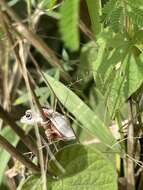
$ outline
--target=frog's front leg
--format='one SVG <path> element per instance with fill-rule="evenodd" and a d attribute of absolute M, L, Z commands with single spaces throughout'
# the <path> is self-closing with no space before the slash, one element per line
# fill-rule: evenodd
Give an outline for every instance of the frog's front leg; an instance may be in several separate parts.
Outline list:
<path fill-rule="evenodd" d="M 46 131 L 47 129 L 52 130 L 48 128 L 51 128 L 51 121 L 49 120 L 45 121 L 42 121 L 40 124 Z"/>
<path fill-rule="evenodd" d="M 49 128 L 45 130 L 45 133 L 49 141 L 54 141 L 57 140 L 55 141 L 60 140 L 63 138 L 62 134 L 61 134 L 56 130 L 51 127 L 51 129 Z"/>

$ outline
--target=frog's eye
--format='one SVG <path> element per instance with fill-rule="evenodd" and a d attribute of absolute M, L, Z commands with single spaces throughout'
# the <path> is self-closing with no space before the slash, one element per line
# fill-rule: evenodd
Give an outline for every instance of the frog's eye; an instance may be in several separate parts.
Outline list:
<path fill-rule="evenodd" d="M 28 120 L 32 119 L 32 114 L 30 113 L 26 113 L 26 117 Z"/>

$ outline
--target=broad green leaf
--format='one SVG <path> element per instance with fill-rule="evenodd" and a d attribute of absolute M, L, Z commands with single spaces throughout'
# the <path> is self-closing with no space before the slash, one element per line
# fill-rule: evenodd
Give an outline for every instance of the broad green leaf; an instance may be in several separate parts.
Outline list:
<path fill-rule="evenodd" d="M 114 117 L 115 112 L 118 110 L 125 100 L 124 92 L 123 91 L 125 80 L 125 75 L 120 75 L 120 72 L 114 72 L 114 70 L 110 79 L 112 81 L 108 81 L 111 83 L 109 85 L 108 83 L 108 88 L 105 93 L 106 101 L 111 117 Z"/>
<path fill-rule="evenodd" d="M 10 154 L 2 148 L 0 148 L 0 164 L 1 162 L 0 167 L 0 185 L 2 182 L 3 178 L 6 167 L 8 162 L 10 158 Z M 1 135 L 5 137 L 13 146 L 16 146 L 19 140 L 19 137 L 10 129 L 12 128 L 6 127 L 1 131 Z"/>
<path fill-rule="evenodd" d="M 114 78 L 112 81 L 111 85 L 107 94 L 106 95 L 108 98 L 107 102 L 110 109 L 111 115 L 113 115 L 115 111 L 115 110 L 119 109 L 124 102 L 135 92 L 136 92 L 143 82 L 143 63 L 140 58 L 142 57 L 140 56 L 136 58 L 135 57 L 133 53 L 132 53 L 128 55 L 127 56 L 123 63 L 122 67 L 122 73 L 121 70 L 120 70 L 116 72 L 113 72 Z"/>
<path fill-rule="evenodd" d="M 51 161 L 50 165 L 52 169 L 53 172 L 56 172 L 61 180 L 56 184 L 52 184 L 52 188 L 55 190 L 60 189 L 67 190 L 65 189 L 74 190 L 80 190 L 84 189 L 89 190 L 99 190 L 104 189 L 109 190 L 113 190 L 117 189 L 117 177 L 116 170 L 111 162 L 102 154 L 97 150 L 88 146 L 83 146 L 79 144 L 68 146 L 67 146 L 57 153 L 56 158 L 59 162 L 64 168 L 66 172 L 63 175 L 60 171 L 56 166 L 54 161 Z"/>
<path fill-rule="evenodd" d="M 91 103 L 90 101 L 91 106 L 95 106 L 91 108 L 93 108 L 96 115 L 104 122 L 106 126 L 111 126 L 112 124 L 111 117 L 110 119 L 110 114 L 109 114 L 107 106 L 105 104 L 105 98 L 100 92 L 97 88 L 92 88 L 90 95 L 90 99 Z"/>
<path fill-rule="evenodd" d="M 68 111 L 72 113 L 76 118 L 78 121 L 82 123 L 84 129 L 88 130 L 89 132 L 97 137 L 105 144 L 110 147 L 111 147 L 116 141 L 113 136 L 109 130 L 107 126 L 105 126 L 103 121 L 99 119 L 99 118 L 80 98 L 73 92 L 65 86 L 60 82 L 56 80 L 47 74 L 45 72 L 45 76 L 52 89 L 61 103 L 66 107 Z M 116 149 L 116 151 L 119 151 L 119 145 L 117 145 Z"/>
<path fill-rule="evenodd" d="M 116 170 L 112 162 L 106 158 L 95 148 L 92 148 L 88 146 L 84 146 L 79 144 L 74 145 L 68 146 L 59 151 L 55 156 L 59 163 L 63 166 L 65 170 L 64 174 L 60 172 L 56 166 L 54 161 L 51 161 L 49 165 L 51 169 L 54 173 L 58 174 L 59 178 L 58 180 L 49 180 L 48 178 L 48 190 L 84 190 L 82 189 L 91 190 L 104 190 L 102 189 L 111 190 L 117 190 L 117 177 Z M 32 177 L 28 179 L 25 183 L 22 188 L 22 190 L 27 190 L 31 189 L 33 190 L 37 190 L 41 189 L 41 188 L 40 184 L 41 180 L 39 180 L 38 176 L 32 176 Z"/>
<path fill-rule="evenodd" d="M 62 5 L 60 11 L 61 15 L 60 26 L 60 31 L 64 42 L 66 46 L 72 50 L 78 50 L 79 46 L 79 31 L 78 27 L 79 13 L 79 0 L 65 0 Z"/>
<path fill-rule="evenodd" d="M 136 58 L 134 54 L 129 55 L 129 59 L 127 63 L 125 73 L 126 71 L 126 76 L 127 76 L 125 85 L 124 90 L 126 99 L 130 97 L 141 85 L 143 82 L 143 53 L 141 54 L 137 57 Z"/>
<path fill-rule="evenodd" d="M 131 44 L 129 40 L 127 39 L 125 35 L 117 35 L 113 32 L 112 31 L 107 29 L 108 30 L 106 30 L 98 36 L 98 38 L 97 42 L 99 46 L 98 51 L 98 53 L 96 53 L 97 51 L 94 45 L 89 54 L 89 56 L 93 59 L 91 59 L 93 67 L 93 74 L 97 87 L 99 87 L 101 90 L 102 92 L 105 87 L 105 83 L 108 78 L 117 65 L 118 64 L 123 61 L 128 51 L 128 49 L 130 49 Z M 112 44 L 111 42 L 112 40 Z"/>
<path fill-rule="evenodd" d="M 126 36 L 123 34 L 117 35 L 108 29 L 107 31 L 106 31 L 99 35 L 98 39 L 98 43 L 99 47 L 98 52 L 96 56 L 92 56 L 96 50 L 95 49 L 94 45 L 89 54 L 89 56 L 93 58 L 92 60 L 93 68 L 94 72 L 93 73 L 96 85 L 96 88 L 102 93 L 105 98 L 105 103 L 108 107 L 111 116 L 114 117 L 115 113 L 123 104 L 141 85 L 143 81 L 143 63 L 140 59 L 140 56 L 138 57 L 134 55 L 133 46 L 134 44 L 128 40 Z M 109 42 L 113 41 L 113 43 Z"/>
<path fill-rule="evenodd" d="M 43 190 L 42 181 L 40 176 L 38 175 L 34 175 L 36 176 L 31 176 L 24 181 L 23 180 L 22 184 L 19 185 L 18 190 Z M 49 190 L 49 188 L 47 189 Z"/>

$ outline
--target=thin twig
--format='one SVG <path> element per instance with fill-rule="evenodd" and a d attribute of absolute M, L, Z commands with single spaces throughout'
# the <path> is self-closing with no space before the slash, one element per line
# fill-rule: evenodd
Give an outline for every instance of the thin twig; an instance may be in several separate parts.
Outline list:
<path fill-rule="evenodd" d="M 44 121 L 45 120 L 47 119 L 45 117 L 43 111 L 39 102 L 34 91 L 34 90 L 31 78 L 26 68 L 26 65 L 24 57 L 24 52 L 23 45 L 21 41 L 19 41 L 19 49 L 16 45 L 13 49 L 16 60 L 19 67 L 22 75 L 23 75 L 27 88 L 30 93 L 31 97 L 32 97 L 31 100 L 33 99 L 33 100 L 37 107 L 40 114 Z M 43 158 L 43 153 L 41 149 L 39 149 L 39 147 L 41 147 L 42 146 L 39 131 L 38 126 L 35 126 L 35 130 L 37 139 L 37 143 L 39 152 L 40 153 L 36 156 L 39 158 L 40 163 L 41 171 L 44 181 L 44 189 L 46 189 L 46 172 L 44 170 L 44 162 L 46 159 L 47 158 Z M 13 39 L 11 35 L 11 34 L 8 29 L 7 24 L 4 19 L 3 24 L 5 28 L 6 33 L 12 47 L 13 47 L 14 43 Z M 33 107 L 33 102 L 31 102 L 31 106 Z M 5 18 L 3 15 L 3 13 L 0 14 Z"/>
<path fill-rule="evenodd" d="M 94 40 L 95 42 L 95 38 L 93 34 L 90 30 L 84 23 L 82 20 L 80 20 L 79 25 L 81 30 L 90 40 Z"/>
<path fill-rule="evenodd" d="M 134 160 L 133 162 L 134 156 L 134 137 L 133 139 L 134 135 L 134 127 L 133 112 L 132 104 L 132 100 L 130 97 L 129 101 L 130 107 L 130 115 L 132 122 L 128 128 L 128 133 L 127 148 L 127 156 L 128 154 L 127 161 L 127 190 L 134 190 L 135 188 L 134 170 Z M 130 159 L 131 158 L 133 159 Z"/>
<path fill-rule="evenodd" d="M 24 77 L 27 89 L 29 91 L 31 99 L 31 105 L 32 109 L 34 107 L 33 102 L 34 100 L 34 102 L 36 105 L 40 114 L 44 121 L 46 121 L 46 119 L 44 115 L 43 111 L 38 99 L 37 98 L 32 85 L 31 78 L 30 79 L 29 74 L 27 70 L 25 60 L 23 54 L 24 56 L 24 51 L 22 43 L 20 43 L 20 47 L 19 54 L 15 56 L 19 56 L 21 58 L 20 61 L 22 66 L 23 76 Z M 39 152 L 39 158 L 41 170 L 41 173 L 43 181 L 43 190 L 47 190 L 46 173 L 44 165 L 44 158 L 42 149 L 39 149 L 41 146 L 42 148 L 42 144 L 39 131 L 38 125 L 35 125 L 35 132 L 37 139 L 37 143 Z M 32 100 L 33 98 L 33 101 Z"/>
<path fill-rule="evenodd" d="M 40 168 L 34 164 L 28 159 L 22 155 L 19 151 L 14 148 L 4 137 L 0 135 L 0 146 L 1 146 L 8 152 L 9 152 L 10 155 L 18 160 L 29 169 L 33 172 L 35 173 L 39 173 L 40 172 Z"/>
<path fill-rule="evenodd" d="M 23 55 L 22 58 L 19 54 L 19 50 L 17 46 L 14 46 L 14 41 L 11 35 L 11 34 L 8 29 L 7 23 L 5 21 L 5 14 L 1 13 L 1 15 L 0 15 L 3 19 L 2 20 L 3 28 L 5 29 L 5 33 L 6 33 L 11 46 L 13 47 L 13 49 L 15 57 L 20 69 L 23 76 L 26 82 L 27 79 L 30 86 L 30 89 L 33 89 L 33 84 L 32 83 L 30 76 L 27 78 L 29 79 L 25 78 L 26 76 L 23 72 L 25 65 L 22 63 L 25 62 L 24 55 L 22 54 Z M 32 90 L 32 93 L 34 100 L 35 101 L 37 106 L 40 111 L 41 116 L 43 119 L 44 121 L 45 119 L 45 118 L 40 105 L 36 97 L 36 95 L 34 91 L 35 90 Z"/>

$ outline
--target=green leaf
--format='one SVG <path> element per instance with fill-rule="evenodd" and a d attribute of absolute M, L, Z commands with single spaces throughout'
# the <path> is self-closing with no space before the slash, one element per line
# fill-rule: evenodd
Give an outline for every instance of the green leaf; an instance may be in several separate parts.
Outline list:
<path fill-rule="evenodd" d="M 92 57 L 94 57 L 98 54 L 96 53 L 97 51 L 97 46 L 95 42 L 93 41 L 87 43 L 82 47 L 80 55 L 80 63 L 78 65 L 78 69 L 77 73 L 79 74 L 77 74 L 79 78 L 81 78 L 86 82 L 88 79 L 89 78 L 93 75 L 92 70 L 92 62 L 94 58 Z M 89 54 L 93 49 L 94 47 L 94 56 L 90 57 L 92 56 L 88 56 Z M 85 85 L 84 81 L 83 84 L 84 85 Z"/>
<path fill-rule="evenodd" d="M 31 176 L 21 183 L 23 183 L 24 184 L 20 184 L 17 190 L 43 190 L 42 181 L 39 175 L 34 175 L 36 176 Z M 49 188 L 47 189 L 49 190 Z"/>
<path fill-rule="evenodd" d="M 95 81 L 96 85 L 102 90 L 100 91 L 104 91 L 105 86 L 105 82 L 110 75 L 115 66 L 124 59 L 125 56 L 127 51 L 130 47 L 130 42 L 127 38 L 126 35 L 117 34 L 117 35 L 111 30 L 108 28 L 98 36 L 98 41 L 97 39 L 98 46 L 98 50 L 97 52 L 97 48 L 94 44 L 89 53 L 88 56 L 92 65 L 93 70 L 93 74 Z"/>
<path fill-rule="evenodd" d="M 93 67 L 93 75 L 96 83 L 97 77 L 100 77 L 103 81 L 107 74 L 107 71 L 111 69 L 112 66 L 114 66 L 120 62 L 124 59 L 127 53 L 131 46 L 131 42 L 130 42 L 125 34 L 116 34 L 111 30 L 108 28 L 98 36 L 97 45 L 98 43 L 98 52 L 95 45 L 93 45 L 89 54 L 89 57 L 91 57 L 91 59 Z M 99 76 L 100 75 L 102 76 Z"/>
<path fill-rule="evenodd" d="M 75 144 L 77 145 L 68 146 L 58 152 L 55 156 L 58 161 L 65 169 L 66 173 L 62 174 L 58 169 L 55 164 L 52 160 L 49 165 L 50 165 L 51 170 L 55 173 L 55 172 L 59 175 L 59 179 L 57 180 L 49 180 L 48 178 L 48 185 L 47 185 L 49 190 L 84 190 L 82 189 L 91 190 L 104 190 L 102 189 L 111 190 L 117 190 L 117 177 L 116 170 L 113 165 L 113 163 L 97 150 L 95 148 L 91 148 L 87 146 L 79 145 L 81 144 Z M 40 184 L 41 180 L 39 180 L 38 176 L 33 177 L 29 178 L 24 185 L 23 184 L 22 190 L 27 190 L 31 189 L 33 190 L 37 190 L 41 189 Z M 37 183 L 37 188 L 35 187 L 36 185 Z"/>
<path fill-rule="evenodd" d="M 134 44 L 123 34 L 117 35 L 110 30 L 106 30 L 101 34 L 100 34 L 97 41 L 99 46 L 98 53 L 94 46 L 93 47 L 88 55 L 92 58 L 93 69 L 93 73 L 97 89 L 102 93 L 105 98 L 105 105 L 107 105 L 111 116 L 113 118 L 116 112 L 123 104 L 141 85 L 143 81 L 143 65 L 139 55 L 139 57 L 135 56 L 133 50 Z M 98 55 L 94 56 L 95 52 Z M 113 43 L 110 42 L 113 41 Z"/>
<path fill-rule="evenodd" d="M 63 174 L 60 172 L 56 166 L 54 161 L 51 161 L 50 166 L 51 167 L 53 172 L 56 172 L 61 180 L 60 180 L 56 183 L 54 183 L 52 187 L 54 190 L 56 189 L 60 189 L 67 190 L 65 189 L 74 190 L 80 190 L 84 189 L 89 190 L 95 189 L 93 190 L 99 190 L 104 189 L 109 190 L 113 190 L 117 189 L 117 176 L 116 171 L 111 162 L 111 161 L 104 157 L 104 155 L 102 154 L 94 148 L 88 147 L 90 146 L 85 146 L 78 144 L 74 145 L 68 146 L 64 148 L 56 154 L 56 158 L 59 162 L 64 168 L 66 172 Z"/>
<path fill-rule="evenodd" d="M 112 80 L 111 87 L 110 87 L 108 92 L 109 92 L 107 96 L 108 96 L 108 105 L 110 109 L 111 113 L 112 116 L 115 111 L 115 110 L 119 109 L 126 100 L 134 93 L 135 93 L 142 84 L 143 82 L 143 61 L 141 61 L 141 54 L 140 56 L 136 58 L 132 52 L 130 55 L 129 53 L 123 63 L 122 68 L 122 73 L 121 70 L 120 70 L 115 73 L 112 74 L 115 75 L 114 79 Z"/>
<path fill-rule="evenodd" d="M 94 111 L 96 115 L 98 115 L 99 118 L 104 122 L 106 126 L 111 126 L 112 124 L 111 117 L 110 119 L 110 114 L 109 114 L 107 106 L 105 104 L 105 98 L 100 92 L 97 88 L 92 88 L 92 90 L 90 94 L 90 99 L 92 100 L 91 103 L 92 105 L 90 106 L 94 105 Z"/>
<path fill-rule="evenodd" d="M 13 6 L 21 0 L 12 0 L 8 2 L 9 7 L 10 6 Z"/>
<path fill-rule="evenodd" d="M 104 121 L 103 123 L 96 114 L 73 92 L 65 86 L 60 82 L 56 80 L 47 74 L 45 72 L 45 76 L 52 89 L 61 103 L 66 107 L 69 112 L 70 112 L 75 116 L 78 121 L 82 123 L 84 129 L 88 130 L 89 132 L 97 137 L 105 144 L 110 147 L 115 143 L 116 143 L 116 141 L 113 136 L 109 130 L 107 126 L 104 125 Z M 116 151 L 119 151 L 119 145 L 115 146 L 117 147 L 114 147 Z"/>
<path fill-rule="evenodd" d="M 121 7 L 117 7 L 114 11 L 113 9 L 112 16 L 110 19 L 110 22 L 113 30 L 116 32 L 121 32 L 119 31 L 123 30 L 123 24 L 124 24 L 122 20 L 124 20 L 123 13 L 123 8 Z"/>
<path fill-rule="evenodd" d="M 45 10 L 48 9 L 48 10 L 52 9 L 55 4 L 56 4 L 57 0 L 42 0 L 40 4 L 39 2 L 41 8 Z"/>
<path fill-rule="evenodd" d="M 87 5 L 88 9 L 88 11 L 90 18 L 91 22 L 92 30 L 96 38 L 96 34 L 97 35 L 101 32 L 102 26 L 100 21 L 101 11 L 102 13 L 101 9 L 102 5 L 101 7 L 101 0 L 95 0 L 97 1 L 93 0 L 86 0 Z"/>
<path fill-rule="evenodd" d="M 143 25 L 143 19 L 142 21 L 143 13 L 143 7 L 139 6 L 141 7 L 137 6 L 131 5 L 129 9 L 127 15 L 128 13 L 128 16 L 133 20 L 131 21 L 141 29 Z"/>
<path fill-rule="evenodd" d="M 102 9 L 103 14 L 107 14 L 106 16 L 108 16 L 108 17 L 111 16 L 111 11 L 114 10 L 114 9 L 116 7 L 115 5 L 116 5 L 116 3 L 117 1 L 116 0 L 110 0 L 105 3 L 103 9 Z M 109 15 L 108 14 L 109 14 Z"/>
<path fill-rule="evenodd" d="M 141 54 L 138 58 L 134 53 L 134 44 L 127 38 L 125 34 L 116 35 L 115 33 L 108 29 L 99 35 L 97 42 L 99 46 L 98 53 L 94 46 L 89 53 L 89 57 L 92 57 L 93 73 L 97 89 L 102 93 L 105 98 L 105 105 L 107 105 L 111 116 L 113 118 L 117 110 L 120 109 L 123 104 L 141 85 L 143 81 L 143 61 L 141 61 Z M 95 53 L 97 54 L 95 57 Z M 110 42 L 113 41 L 113 43 Z"/>
<path fill-rule="evenodd" d="M 0 185 L 2 182 L 3 178 L 6 167 L 8 162 L 10 158 L 11 157 L 9 153 L 2 148 L 0 148 L 0 164 L 1 162 L 0 167 Z M 16 146 L 19 140 L 19 137 L 10 129 L 12 128 L 6 127 L 1 131 L 1 135 L 5 137 L 13 146 Z"/>
<path fill-rule="evenodd" d="M 111 27 L 115 32 L 119 32 L 124 31 L 124 26 L 125 14 L 123 5 L 120 1 L 116 0 L 110 0 L 106 2 L 103 7 L 102 12 L 103 13 L 101 18 L 105 25 L 106 27 L 106 25 Z"/>
<path fill-rule="evenodd" d="M 78 50 L 79 46 L 79 31 L 78 27 L 79 15 L 79 0 L 65 0 L 62 5 L 60 11 L 61 15 L 60 26 L 60 31 L 64 42 L 66 46 L 72 50 Z"/>
<path fill-rule="evenodd" d="M 36 88 L 35 91 L 36 95 L 41 98 L 39 99 L 41 104 L 45 104 L 43 103 L 47 102 L 47 98 L 49 97 L 50 93 L 47 89 L 47 87 L 43 87 L 39 88 Z M 29 101 L 29 98 L 28 93 L 26 93 L 22 95 L 15 100 L 14 105 L 17 105 L 25 103 Z"/>
<path fill-rule="evenodd" d="M 143 82 L 143 54 L 141 54 L 137 57 L 136 58 L 134 54 L 130 54 L 132 55 L 129 55 L 128 60 L 126 67 L 126 71 L 125 69 L 126 74 L 126 78 L 124 90 L 125 96 L 126 99 L 130 97 L 141 85 Z"/>

